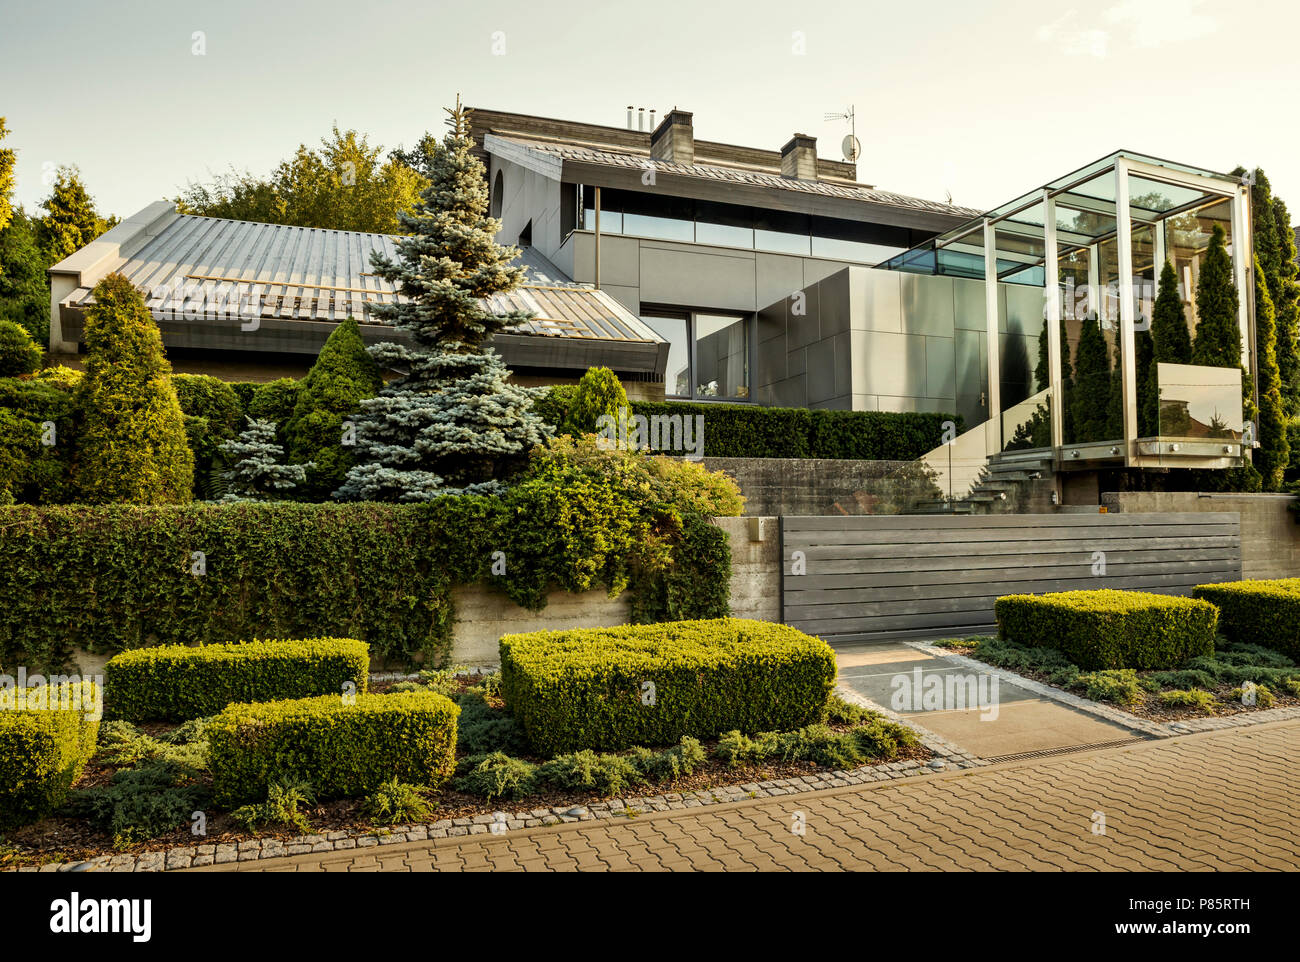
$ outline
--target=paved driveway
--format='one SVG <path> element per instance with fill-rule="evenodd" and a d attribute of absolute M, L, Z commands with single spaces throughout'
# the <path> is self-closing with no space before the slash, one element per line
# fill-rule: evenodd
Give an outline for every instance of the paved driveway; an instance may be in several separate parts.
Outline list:
<path fill-rule="evenodd" d="M 1287 721 L 1039 759 L 1008 762 L 977 769 L 775 799 L 761 799 L 639 817 L 349 851 L 212 866 L 194 871 L 771 870 L 1133 870 L 1194 871 L 1298 868 L 1300 864 L 1300 721 Z M 792 831 L 802 817 L 803 835 Z"/>

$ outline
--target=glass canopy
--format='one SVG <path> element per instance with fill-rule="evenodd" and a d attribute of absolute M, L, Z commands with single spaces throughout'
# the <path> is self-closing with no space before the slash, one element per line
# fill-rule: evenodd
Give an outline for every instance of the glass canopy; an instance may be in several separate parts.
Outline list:
<path fill-rule="evenodd" d="M 1248 188 L 1240 178 L 1122 150 L 1103 158 L 875 266 L 883 269 L 984 280 L 990 417 L 984 426 L 988 453 L 1027 451 L 1052 455 L 1059 467 L 1136 466 L 1227 467 L 1238 463 L 1254 434 L 1241 420 L 1240 408 L 1223 402 L 1241 380 L 1237 369 L 1192 371 L 1188 365 L 1155 364 L 1150 326 L 1160 275 L 1166 262 L 1174 269 L 1190 329 L 1196 330 L 1195 290 L 1204 257 L 1216 228 L 1224 231 L 1238 290 L 1243 370 L 1253 371 L 1253 299 L 1249 294 L 1251 252 Z M 1199 411 L 1212 409 L 1210 425 L 1171 412 Z M 1213 404 L 1186 395 L 1211 391 Z"/>

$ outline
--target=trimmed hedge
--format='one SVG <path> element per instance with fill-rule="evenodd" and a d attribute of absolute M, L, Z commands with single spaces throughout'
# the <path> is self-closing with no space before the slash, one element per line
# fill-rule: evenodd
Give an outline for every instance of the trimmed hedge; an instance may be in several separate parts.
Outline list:
<path fill-rule="evenodd" d="M 345 684 L 351 682 L 359 694 L 367 690 L 370 655 L 366 643 L 350 639 L 318 639 L 267 641 L 200 646 L 172 645 L 137 649 L 114 656 L 105 666 L 106 713 L 109 718 L 133 721 L 158 720 L 181 721 L 215 714 L 235 702 L 259 702 L 343 693 Z"/>
<path fill-rule="evenodd" d="M 307 638 L 323 636 L 358 638 L 385 660 L 435 662 L 447 656 L 451 638 L 453 585 L 487 583 L 524 608 L 542 610 L 550 590 L 630 589 L 637 621 L 727 614 L 730 548 L 726 533 L 699 516 L 740 512 L 734 483 L 674 459 L 607 456 L 577 458 L 550 451 L 534 454 L 529 476 L 501 497 L 450 496 L 425 504 L 193 504 L 181 506 L 0 506 L 0 662 L 43 669 L 68 664 L 77 648 L 105 654 L 164 644 L 233 643 L 250 637 Z M 494 551 L 506 554 L 506 573 L 493 573 Z"/>
<path fill-rule="evenodd" d="M 1011 595 L 996 599 L 995 608 L 1000 638 L 1031 647 L 1054 648 L 1084 670 L 1133 669 L 1141 670 L 1177 668 L 1192 657 L 1213 655 L 1218 611 L 1207 602 L 1189 598 L 1123 590 L 1105 589 L 1028 595 Z"/>
<path fill-rule="evenodd" d="M 394 694 L 358 694 L 351 705 L 338 695 L 294 700 L 230 705 L 211 721 L 208 730 L 214 801 L 229 806 L 265 800 L 269 783 L 281 777 L 307 782 L 322 797 L 353 797 L 366 794 L 391 779 L 435 788 L 454 773 L 459 708 L 444 696 L 429 690 Z"/>
<path fill-rule="evenodd" d="M 738 405 L 672 402 L 632 402 L 632 414 L 652 417 L 657 415 L 704 416 L 704 457 L 805 458 L 913 461 L 941 444 L 944 439 L 944 422 L 952 421 L 960 433 L 962 418 L 942 413 L 815 410 Z"/>
<path fill-rule="evenodd" d="M 1279 651 L 1300 663 L 1300 578 L 1269 580 L 1254 580 L 1195 586 L 1192 597 L 1214 604 L 1220 611 L 1219 629 L 1230 642 L 1254 644 Z"/>
<path fill-rule="evenodd" d="M 68 683 L 47 686 L 44 695 L 53 703 L 68 698 L 70 707 L 0 708 L 0 828 L 12 827 L 44 817 L 64 801 L 71 786 L 95 752 L 99 727 L 99 716 L 87 717 L 86 705 L 95 706 L 98 696 L 93 682 L 83 681 L 78 684 Z M 4 699 L 13 699 L 17 689 L 4 689 Z"/>
<path fill-rule="evenodd" d="M 834 687 L 837 662 L 828 644 L 785 625 L 726 618 L 721 619 L 506 635 L 500 640 L 502 696 L 536 750 L 547 755 L 585 750 L 617 751 L 634 746 L 672 745 L 685 736 L 707 738 L 733 729 L 748 732 L 796 729 L 818 720 Z M 645 704 L 647 682 L 653 685 L 653 704 Z"/>

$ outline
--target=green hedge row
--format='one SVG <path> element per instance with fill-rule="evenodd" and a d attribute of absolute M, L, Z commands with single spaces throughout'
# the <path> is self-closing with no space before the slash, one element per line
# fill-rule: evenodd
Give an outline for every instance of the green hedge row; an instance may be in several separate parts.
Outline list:
<path fill-rule="evenodd" d="M 394 777 L 403 782 L 436 787 L 454 773 L 459 708 L 444 696 L 427 690 L 397 694 L 357 695 L 351 702 L 338 695 L 295 700 L 230 705 L 215 718 L 208 729 L 214 800 L 219 804 L 231 806 L 265 800 L 269 782 L 283 777 L 308 782 L 321 797 L 353 797 L 370 791 Z"/>
<path fill-rule="evenodd" d="M 370 657 L 367 645 L 358 640 L 324 638 L 199 646 L 171 645 L 137 649 L 114 656 L 105 666 L 106 716 L 130 721 L 161 720 L 179 721 L 218 713 L 231 703 L 271 701 L 343 693 L 349 683 L 357 693 L 367 690 Z"/>
<path fill-rule="evenodd" d="M 503 636 L 500 642 L 503 697 L 536 750 L 547 755 L 585 750 L 617 751 L 634 746 L 672 745 L 685 736 L 707 738 L 733 729 L 748 732 L 796 729 L 818 720 L 835 684 L 835 655 L 826 643 L 785 625 L 739 619 L 716 619 L 651 625 L 536 632 Z"/>
<path fill-rule="evenodd" d="M 669 402 L 633 402 L 631 413 L 649 418 L 657 415 L 704 416 L 704 455 L 710 457 L 773 458 L 808 458 L 913 461 L 944 442 L 945 422 L 953 422 L 958 433 L 961 429 L 961 419 L 951 414 L 824 410 L 761 407 L 752 405 Z"/>
<path fill-rule="evenodd" d="M 449 652 L 453 585 L 487 583 L 527 609 L 541 610 L 551 589 L 631 588 L 637 618 L 658 621 L 670 610 L 692 618 L 726 613 L 730 552 L 725 532 L 679 509 L 642 506 L 614 489 L 592 499 L 593 484 L 563 481 L 522 485 L 506 498 L 450 497 L 415 505 L 357 504 L 244 503 L 231 505 L 0 507 L 0 662 L 45 669 L 70 664 L 77 649 L 108 654 L 156 645 L 223 644 L 257 636 L 287 638 L 340 637 L 366 641 L 374 655 L 391 661 L 440 660 Z M 652 526 L 655 553 L 637 565 L 629 565 L 630 535 Z M 504 553 L 506 574 L 492 573 L 494 551 Z"/>
<path fill-rule="evenodd" d="M 8 702 L 0 710 L 0 828 L 11 827 L 44 817 L 63 802 L 71 786 L 95 752 L 99 727 L 98 694 L 92 682 L 49 684 L 42 689 L 25 689 L 24 698 L 38 692 L 45 697 L 45 707 L 9 707 L 18 696 L 17 689 L 4 689 L 3 698 Z"/>
<path fill-rule="evenodd" d="M 1219 629 L 1230 642 L 1253 644 L 1277 650 L 1300 662 L 1300 578 L 1294 579 L 1254 580 L 1198 586 L 1193 589 L 1193 597 L 1214 604 L 1220 610 Z"/>
<path fill-rule="evenodd" d="M 1132 591 L 1102 590 L 1004 596 L 994 602 L 1000 637 L 1028 646 L 1056 649 L 1084 670 L 1131 669 L 1173 669 L 1196 656 L 1213 656 L 1218 611 L 1207 602 L 1189 598 Z"/>

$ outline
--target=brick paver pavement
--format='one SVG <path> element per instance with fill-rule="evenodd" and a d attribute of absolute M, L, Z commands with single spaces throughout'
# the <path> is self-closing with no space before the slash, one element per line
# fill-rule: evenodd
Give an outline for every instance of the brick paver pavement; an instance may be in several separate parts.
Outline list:
<path fill-rule="evenodd" d="M 1295 869 L 1300 866 L 1300 722 L 1290 721 L 904 780 L 777 798 L 756 799 L 695 809 L 511 832 L 207 867 L 199 871 L 768 870 L 1210 870 Z M 804 835 L 791 831 L 798 811 L 807 822 Z M 1105 833 L 1093 834 L 1103 816 Z"/>

